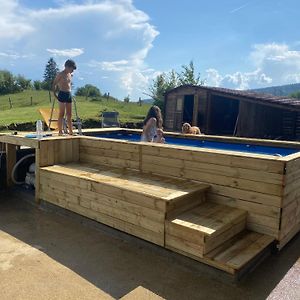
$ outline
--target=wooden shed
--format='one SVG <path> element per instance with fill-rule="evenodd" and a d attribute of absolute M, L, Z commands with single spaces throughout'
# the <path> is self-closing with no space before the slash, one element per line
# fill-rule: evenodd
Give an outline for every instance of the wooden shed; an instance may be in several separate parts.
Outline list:
<path fill-rule="evenodd" d="M 187 122 L 195 126 L 199 126 L 204 134 L 236 136 L 259 138 L 281 139 L 288 140 L 300 140 L 300 100 L 284 97 L 279 97 L 268 94 L 263 94 L 246 91 L 236 90 L 214 87 L 184 85 L 168 91 L 165 95 L 164 110 L 164 127 L 166 131 L 181 131 L 182 124 Z"/>

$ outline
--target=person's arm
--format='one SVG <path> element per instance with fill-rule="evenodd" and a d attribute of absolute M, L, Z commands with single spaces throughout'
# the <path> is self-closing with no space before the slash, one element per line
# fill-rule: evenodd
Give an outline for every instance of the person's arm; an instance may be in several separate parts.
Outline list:
<path fill-rule="evenodd" d="M 53 82 L 52 86 L 52 90 L 55 98 L 58 99 L 57 90 L 58 92 L 57 86 L 58 88 L 58 83 L 60 80 L 60 74 L 57 74 Z"/>

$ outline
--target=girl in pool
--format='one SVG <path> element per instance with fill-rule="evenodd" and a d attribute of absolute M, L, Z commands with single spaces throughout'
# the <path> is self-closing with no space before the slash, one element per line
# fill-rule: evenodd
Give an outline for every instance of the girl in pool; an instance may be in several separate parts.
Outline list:
<path fill-rule="evenodd" d="M 162 118 L 161 111 L 159 107 L 154 105 L 150 108 L 146 117 L 144 120 L 143 125 L 143 132 L 141 137 L 141 141 L 148 142 L 157 142 L 157 131 L 159 128 L 161 132 L 162 130 L 162 122 L 163 124 Z"/>

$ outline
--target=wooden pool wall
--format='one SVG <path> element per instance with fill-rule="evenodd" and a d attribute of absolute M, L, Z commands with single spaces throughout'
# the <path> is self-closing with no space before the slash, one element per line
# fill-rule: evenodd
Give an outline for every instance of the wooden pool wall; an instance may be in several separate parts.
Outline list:
<path fill-rule="evenodd" d="M 270 235 L 276 238 L 280 249 L 300 230 L 300 157 L 299 153 L 283 157 L 275 157 L 264 155 L 246 154 L 224 151 L 201 149 L 168 145 L 139 143 L 95 138 L 91 137 L 76 137 L 74 138 L 55 138 L 40 141 L 37 151 L 37 160 L 40 167 L 75 161 L 84 162 L 91 162 L 102 165 L 134 169 L 155 174 L 194 180 L 210 184 L 211 188 L 207 195 L 209 201 L 243 209 L 248 211 L 247 227 L 254 231 Z M 275 146 L 272 142 L 268 144 Z"/>

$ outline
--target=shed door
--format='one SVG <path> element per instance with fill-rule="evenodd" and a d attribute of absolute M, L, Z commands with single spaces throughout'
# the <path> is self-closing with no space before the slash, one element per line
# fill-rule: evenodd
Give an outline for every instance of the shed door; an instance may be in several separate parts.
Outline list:
<path fill-rule="evenodd" d="M 194 99 L 194 95 L 185 95 L 184 98 L 183 113 L 183 117 L 182 122 L 184 123 L 186 122 L 192 124 L 193 118 Z"/>
<path fill-rule="evenodd" d="M 210 127 L 209 134 L 226 135 L 233 135 L 234 133 L 236 123 L 239 111 L 239 101 L 234 99 L 213 95 L 211 99 L 210 120 Z"/>

